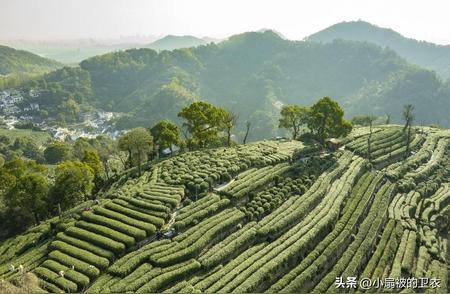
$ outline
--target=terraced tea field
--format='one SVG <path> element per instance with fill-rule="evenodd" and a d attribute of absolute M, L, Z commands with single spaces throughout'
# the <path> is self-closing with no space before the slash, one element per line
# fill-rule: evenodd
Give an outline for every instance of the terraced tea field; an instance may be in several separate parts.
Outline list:
<path fill-rule="evenodd" d="M 56 218 L 30 230 L 25 234 L 6 241 L 0 246 L 0 278 L 9 281 L 19 278 L 21 271 L 32 271 L 39 277 L 41 288 L 50 292 L 120 293 L 129 292 L 143 293 L 158 292 L 173 293 L 318 292 L 448 292 L 450 192 L 450 132 L 430 128 L 414 130 L 410 146 L 411 153 L 406 154 L 406 136 L 399 126 L 376 127 L 372 136 L 369 161 L 368 132 L 358 129 L 344 140 L 344 147 L 332 153 L 297 141 L 265 141 L 244 145 L 184 153 L 152 165 L 140 178 L 122 178 L 105 193 L 99 204 L 87 202 L 68 213 L 61 219 Z"/>

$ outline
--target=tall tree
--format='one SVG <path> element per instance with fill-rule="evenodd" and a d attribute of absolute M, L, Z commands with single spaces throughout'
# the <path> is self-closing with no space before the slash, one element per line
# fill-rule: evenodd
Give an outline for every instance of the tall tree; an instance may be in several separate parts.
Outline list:
<path fill-rule="evenodd" d="M 307 108 L 296 105 L 286 105 L 282 107 L 280 114 L 282 116 L 279 120 L 279 128 L 284 128 L 292 130 L 292 139 L 296 139 L 298 135 L 301 126 L 307 123 L 309 112 Z"/>
<path fill-rule="evenodd" d="M 157 145 L 159 149 L 158 151 L 161 149 L 169 148 L 172 154 L 173 150 L 172 145 L 180 145 L 182 141 L 180 134 L 180 130 L 177 125 L 167 120 L 164 120 L 159 122 L 150 129 L 150 132 L 153 137 L 155 145 Z"/>
<path fill-rule="evenodd" d="M 235 113 L 229 110 L 222 110 L 222 128 L 226 134 L 226 138 L 227 146 L 229 147 L 231 146 L 231 142 L 232 130 L 236 127 L 239 116 Z"/>
<path fill-rule="evenodd" d="M 90 149 L 92 150 L 86 150 L 83 157 L 82 162 L 86 164 L 91 168 L 96 179 L 100 178 L 103 171 L 103 166 L 100 160 L 100 158 L 98 152 L 94 149 Z"/>
<path fill-rule="evenodd" d="M 64 161 L 58 165 L 55 171 L 56 177 L 54 186 L 51 193 L 51 203 L 54 205 L 58 205 L 64 210 L 72 207 L 86 200 L 87 196 L 91 193 L 93 186 L 94 174 L 91 168 L 86 164 L 79 161 Z"/>
<path fill-rule="evenodd" d="M 222 124 L 222 115 L 223 113 L 221 109 L 207 102 L 201 101 L 197 101 L 188 106 L 183 108 L 178 114 L 178 116 L 185 119 L 183 126 L 185 126 L 187 130 L 192 137 L 192 139 L 198 146 L 202 148 L 218 140 L 218 132 Z"/>
<path fill-rule="evenodd" d="M 414 106 L 411 104 L 406 104 L 408 105 L 404 105 L 403 117 L 405 121 L 405 125 L 403 129 L 404 132 L 407 131 L 407 135 L 406 148 L 404 158 L 407 158 L 410 152 L 411 132 L 411 127 L 415 117 L 413 111 L 414 113 Z"/>
<path fill-rule="evenodd" d="M 251 123 L 250 121 L 246 121 L 246 128 L 245 135 L 243 139 L 243 144 L 245 145 L 248 138 L 249 133 L 251 128 Z"/>
<path fill-rule="evenodd" d="M 47 208 L 49 188 L 50 186 L 46 177 L 38 173 L 27 173 L 18 179 L 15 186 L 5 195 L 5 201 L 11 210 L 21 214 L 23 219 L 26 219 L 32 215 L 34 219 L 34 223 L 38 224 L 42 218 L 46 216 L 48 212 L 48 206 Z"/>
<path fill-rule="evenodd" d="M 118 155 L 117 142 L 113 140 L 107 136 L 99 136 L 94 139 L 90 141 L 91 145 L 97 150 L 100 160 L 101 160 L 106 177 L 109 181 L 110 177 L 110 173 L 111 169 L 110 164 L 110 159 L 115 156 Z"/>
<path fill-rule="evenodd" d="M 350 133 L 352 129 L 352 126 L 350 122 L 344 119 L 344 113 L 342 109 L 337 102 L 328 97 L 323 97 L 311 107 L 311 110 L 308 121 L 308 126 L 310 129 L 317 137 L 322 144 L 324 143 L 326 138 L 333 137 L 337 137 L 344 136 Z"/>
<path fill-rule="evenodd" d="M 141 169 L 142 164 L 148 157 L 148 153 L 152 150 L 153 142 L 153 138 L 149 132 L 144 128 L 134 128 L 129 131 L 122 136 L 119 140 L 119 149 L 128 152 L 129 158 L 130 166 L 138 166 L 138 172 L 140 176 L 142 171 Z"/>

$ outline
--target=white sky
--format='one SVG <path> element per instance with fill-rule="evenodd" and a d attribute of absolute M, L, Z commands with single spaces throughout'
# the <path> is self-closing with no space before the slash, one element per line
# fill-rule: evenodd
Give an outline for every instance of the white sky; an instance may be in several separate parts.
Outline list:
<path fill-rule="evenodd" d="M 152 35 L 159 36 L 167 34 L 205 36 L 221 38 L 234 34 L 264 28 L 274 29 L 291 39 L 300 39 L 338 22 L 362 19 L 380 26 L 391 28 L 408 37 L 444 44 L 450 44 L 450 1 L 446 0 L 324 0 L 291 1 L 283 0 L 270 1 L 262 0 L 88 0 L 0 0 L 0 39 L 48 39 L 103 38 L 117 38 L 121 36 L 142 35 Z"/>

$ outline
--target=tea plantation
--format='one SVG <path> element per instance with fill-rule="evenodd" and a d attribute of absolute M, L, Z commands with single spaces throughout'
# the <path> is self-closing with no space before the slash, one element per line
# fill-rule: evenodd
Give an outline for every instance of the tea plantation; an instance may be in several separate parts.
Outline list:
<path fill-rule="evenodd" d="M 141 177 L 133 178 L 125 175 L 100 197 L 100 203 L 88 201 L 57 218 L 47 221 L 19 236 L 5 241 L 0 246 L 0 278 L 9 282 L 19 278 L 21 271 L 32 271 L 40 278 L 40 288 L 50 292 L 120 293 L 129 292 L 201 293 L 256 292 L 280 293 L 305 292 L 448 292 L 450 193 L 450 131 L 431 128 L 414 128 L 407 155 L 406 135 L 400 126 L 375 126 L 368 148 L 368 128 L 358 128 L 349 136 L 341 141 L 342 145 L 336 151 L 296 141 L 265 141 L 233 147 L 188 152 L 162 160 L 150 166 Z M 359 282 L 368 278 L 372 283 L 369 288 L 361 288 Z M 395 287 L 388 287 L 386 281 L 394 281 Z M 356 289 L 348 282 L 356 278 Z M 341 279 L 346 284 L 342 287 L 337 283 Z M 383 284 L 376 287 L 375 280 Z"/>

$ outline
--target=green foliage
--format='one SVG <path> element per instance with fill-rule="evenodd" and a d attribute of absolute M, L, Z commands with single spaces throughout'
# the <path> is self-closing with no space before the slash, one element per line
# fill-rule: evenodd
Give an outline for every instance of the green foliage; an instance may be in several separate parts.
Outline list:
<path fill-rule="evenodd" d="M 172 145 L 180 145 L 181 143 L 180 131 L 177 125 L 167 120 L 163 120 L 158 123 L 149 130 L 152 135 L 156 144 L 158 145 L 160 149 L 170 148 L 172 151 Z"/>
<path fill-rule="evenodd" d="M 54 143 L 50 145 L 45 149 L 44 154 L 47 163 L 52 164 L 56 164 L 63 161 L 68 160 L 69 160 L 71 156 L 70 152 L 70 148 L 68 144 L 60 142 L 54 142 Z"/>
<path fill-rule="evenodd" d="M 90 264 L 102 270 L 106 269 L 109 265 L 108 259 L 96 255 L 88 251 L 71 245 L 61 241 L 53 241 L 50 245 L 50 250 L 58 250 L 75 258 L 81 260 Z"/>
<path fill-rule="evenodd" d="M 52 191 L 51 200 L 55 205 L 60 205 L 63 210 L 70 208 L 84 201 L 91 191 L 93 187 L 93 183 L 94 175 L 92 169 L 87 165 L 78 161 L 65 161 L 58 165 L 55 172 L 56 176 L 55 183 Z"/>
<path fill-rule="evenodd" d="M 43 279 L 47 281 L 51 282 L 55 284 L 62 289 L 63 289 L 68 292 L 76 292 L 77 290 L 77 285 L 69 280 L 48 269 L 43 267 L 40 267 L 35 270 L 36 274 Z"/>
<path fill-rule="evenodd" d="M 5 46 L 0 46 L 0 75 L 5 76 L 9 74 L 22 73 L 26 75 L 33 74 L 38 74 L 50 71 L 61 67 L 61 64 L 55 61 L 45 58 L 39 56 L 26 51 L 13 49 L 13 48 Z"/>
<path fill-rule="evenodd" d="M 86 287 L 88 286 L 90 282 L 89 277 L 72 269 L 57 262 L 49 259 L 44 262 L 41 266 L 50 270 L 56 273 L 58 273 L 62 271 L 64 274 L 64 278 L 65 278 L 73 282 L 82 287 Z"/>
<path fill-rule="evenodd" d="M 301 107 L 297 105 L 286 105 L 282 107 L 280 113 L 281 117 L 279 120 L 279 128 L 292 129 L 292 139 L 296 139 L 300 131 L 300 127 L 308 122 L 309 112 L 308 108 Z"/>
<path fill-rule="evenodd" d="M 98 154 L 96 150 L 92 150 L 88 151 L 85 151 L 83 158 L 81 161 L 91 168 L 95 177 L 99 177 L 100 175 L 103 171 L 103 167 Z"/>
<path fill-rule="evenodd" d="M 204 101 L 200 101 L 194 102 L 188 107 L 184 107 L 179 113 L 178 116 L 186 120 L 182 125 L 186 128 L 192 137 L 192 142 L 200 147 L 205 147 L 217 141 L 218 137 L 218 132 L 223 122 L 223 114 L 224 110 Z"/>
<path fill-rule="evenodd" d="M 335 137 L 342 137 L 347 135 L 351 132 L 352 128 L 351 123 L 345 120 L 343 111 L 337 102 L 328 97 L 322 98 L 311 107 L 311 109 L 308 121 L 308 126 L 314 134 L 316 134 L 322 144 L 326 138 Z"/>
<path fill-rule="evenodd" d="M 149 152 L 152 148 L 153 142 L 153 138 L 148 131 L 144 128 L 136 128 L 131 130 L 130 130 L 121 137 L 120 138 L 118 143 L 119 149 L 128 153 L 128 160 L 131 166 L 138 166 L 139 174 L 141 176 L 141 166 L 144 161 L 146 161 Z"/>
<path fill-rule="evenodd" d="M 57 250 L 54 250 L 49 253 L 49 258 L 69 267 L 73 266 L 75 270 L 87 276 L 91 279 L 92 279 L 96 278 L 99 274 L 100 273 L 99 269 L 85 262 L 81 261 L 76 258 L 70 256 Z"/>
<path fill-rule="evenodd" d="M 125 250 L 125 243 L 121 243 L 121 238 L 111 238 L 105 234 L 105 236 L 100 235 L 94 230 L 90 231 L 89 228 L 84 229 L 77 227 L 71 227 L 64 232 L 68 235 L 93 244 L 99 247 L 104 249 L 109 250 L 117 254 L 123 253 Z M 114 240 L 119 239 L 119 241 Z"/>

